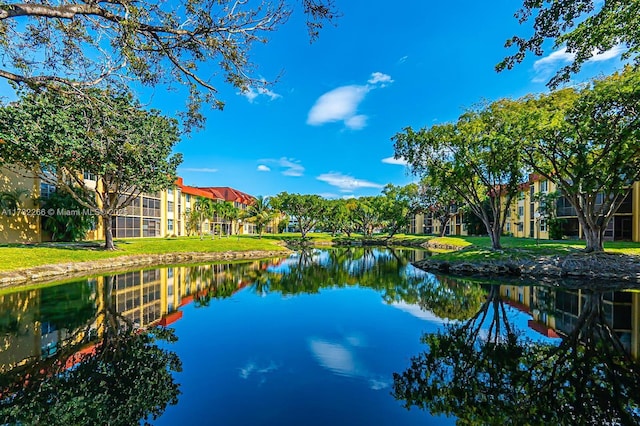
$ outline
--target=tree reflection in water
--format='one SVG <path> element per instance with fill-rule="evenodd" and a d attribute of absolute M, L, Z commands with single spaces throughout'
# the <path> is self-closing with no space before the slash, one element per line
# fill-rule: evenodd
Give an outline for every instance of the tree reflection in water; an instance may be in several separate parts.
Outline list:
<path fill-rule="evenodd" d="M 428 345 L 428 351 L 412 358 L 410 367 L 401 374 L 394 374 L 394 397 L 403 401 L 406 407 L 416 406 L 436 414 L 456 416 L 459 424 L 550 424 L 569 425 L 612 424 L 635 425 L 640 423 L 640 371 L 638 363 L 629 356 L 618 337 L 607 322 L 604 315 L 603 292 L 588 292 L 575 327 L 558 346 L 532 341 L 517 333 L 509 323 L 497 286 L 493 286 L 479 313 L 466 322 L 450 324 L 443 331 L 423 336 L 423 342 Z M 483 325 L 488 319 L 488 327 Z"/>
<path fill-rule="evenodd" d="M 485 292 L 479 285 L 468 282 L 451 282 L 439 281 L 432 275 L 409 267 L 405 252 L 389 249 L 383 250 L 369 247 L 354 247 L 346 249 L 332 250 L 307 249 L 300 252 L 294 257 L 276 268 L 249 271 L 248 279 L 252 282 L 254 291 L 259 294 L 278 292 L 285 295 L 306 294 L 315 294 L 324 289 L 357 286 L 380 291 L 384 300 L 388 303 L 398 303 L 417 304 L 445 318 L 454 319 L 465 319 L 474 314 L 484 299 Z"/>
<path fill-rule="evenodd" d="M 156 418 L 165 410 L 168 404 L 176 404 L 180 386 L 173 380 L 172 372 L 181 371 L 181 361 L 175 353 L 160 347 L 157 341 L 172 342 L 177 340 L 172 330 L 158 327 L 145 330 L 138 329 L 128 320 L 107 306 L 98 313 L 92 323 L 76 329 L 62 345 L 54 356 L 42 359 L 35 357 L 28 359 L 21 365 L 0 376 L 0 422 L 4 424 L 44 424 L 48 425 L 95 424 L 129 425 Z M 110 289 L 112 283 L 104 287 Z"/>

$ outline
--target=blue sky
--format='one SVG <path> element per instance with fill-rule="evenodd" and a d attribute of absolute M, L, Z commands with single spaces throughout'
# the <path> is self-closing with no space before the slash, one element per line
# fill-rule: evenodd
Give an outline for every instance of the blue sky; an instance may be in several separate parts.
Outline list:
<path fill-rule="evenodd" d="M 454 120 L 467 108 L 482 101 L 546 91 L 547 78 L 568 59 L 566 52 L 548 50 L 542 58 L 530 57 L 514 69 L 497 74 L 493 67 L 510 52 L 503 47 L 506 39 L 515 34 L 525 36 L 531 33 L 531 24 L 519 25 L 513 15 L 520 5 L 519 1 L 498 0 L 493 2 L 439 2 L 407 1 L 393 5 L 377 0 L 339 0 L 338 5 L 343 15 L 335 26 L 327 25 L 313 44 L 309 42 L 303 16 L 296 14 L 276 32 L 271 34 L 269 44 L 255 46 L 250 59 L 258 66 L 254 75 L 269 80 L 280 77 L 267 91 L 254 90 L 244 95 L 222 81 L 213 80 L 226 107 L 223 111 L 206 110 L 206 128 L 184 139 L 176 149 L 185 156 L 178 172 L 189 186 L 230 186 L 254 195 L 274 195 L 282 191 L 318 194 L 332 198 L 378 194 L 385 183 L 404 185 L 414 180 L 405 167 L 390 160 L 393 155 L 392 136 L 407 126 L 417 128 Z M 576 81 L 621 67 L 618 50 L 602 55 L 586 65 Z M 185 97 L 157 88 L 148 102 L 171 116 L 184 105 Z M 217 72 L 215 63 L 202 74 Z"/>

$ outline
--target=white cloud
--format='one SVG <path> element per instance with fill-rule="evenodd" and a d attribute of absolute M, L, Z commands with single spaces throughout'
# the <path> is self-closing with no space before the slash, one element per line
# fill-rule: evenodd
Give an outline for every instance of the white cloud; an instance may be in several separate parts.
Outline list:
<path fill-rule="evenodd" d="M 300 163 L 293 159 L 289 159 L 282 157 L 278 162 L 279 166 L 283 168 L 282 174 L 286 176 L 292 176 L 297 177 L 302 176 L 305 169 Z"/>
<path fill-rule="evenodd" d="M 445 323 L 446 321 L 438 317 L 430 311 L 422 309 L 419 305 L 413 304 L 409 304 L 405 302 L 394 302 L 389 305 L 408 313 L 417 318 L 430 322 L 434 323 L 439 324 Z"/>
<path fill-rule="evenodd" d="M 299 161 L 292 158 L 282 157 L 279 159 L 262 159 L 258 160 L 259 163 L 263 163 L 272 164 L 276 165 L 281 170 L 281 174 L 287 176 L 291 176 L 296 177 L 303 176 L 305 168 L 301 165 Z M 259 171 L 269 171 L 272 169 L 265 164 L 261 164 L 257 167 Z"/>
<path fill-rule="evenodd" d="M 381 159 L 382 163 L 396 165 L 400 165 L 405 166 L 409 163 L 403 158 L 401 158 L 397 159 L 393 157 L 388 157 Z"/>
<path fill-rule="evenodd" d="M 316 194 L 323 198 L 328 199 L 334 199 L 339 197 L 337 194 L 333 193 L 325 192 L 327 193 L 322 193 Z"/>
<path fill-rule="evenodd" d="M 244 366 L 239 368 L 239 376 L 245 380 L 249 378 L 253 374 L 260 375 L 264 375 L 276 370 L 280 367 L 272 361 L 266 367 L 261 367 L 252 361 L 248 361 Z"/>
<path fill-rule="evenodd" d="M 319 180 L 328 183 L 328 184 L 339 188 L 340 192 L 352 192 L 357 189 L 364 188 L 383 188 L 383 185 L 364 180 L 354 178 L 350 176 L 339 173 L 333 172 L 322 174 L 316 178 Z"/>
<path fill-rule="evenodd" d="M 308 113 L 307 124 L 318 126 L 326 123 L 335 122 L 343 122 L 347 128 L 354 130 L 359 130 L 365 127 L 367 123 L 367 116 L 357 112 L 359 106 L 369 92 L 374 89 L 384 87 L 393 81 L 389 75 L 378 72 L 372 73 L 367 85 L 354 85 L 342 86 L 325 93 L 318 98 Z"/>
<path fill-rule="evenodd" d="M 567 51 L 567 47 L 564 47 L 534 62 L 533 68 L 537 75 L 533 78 L 533 82 L 547 82 L 552 74 L 562 65 L 572 62 L 575 58 L 575 54 Z M 591 58 L 586 62 L 600 62 L 609 60 L 620 56 L 626 49 L 621 45 L 617 45 L 612 48 L 604 52 L 600 52 L 596 49 L 593 50 Z"/>
<path fill-rule="evenodd" d="M 320 96 L 311 109 L 308 114 L 307 123 L 311 125 L 321 125 L 329 122 L 344 121 L 346 122 L 356 116 L 356 111 L 358 106 L 370 89 L 368 86 L 349 85 L 336 88 Z"/>
<path fill-rule="evenodd" d="M 392 77 L 388 75 L 380 72 L 375 72 L 373 73 L 372 73 L 370 78 L 368 81 L 369 84 L 387 83 L 391 83 L 393 82 Z"/>
<path fill-rule="evenodd" d="M 212 168 L 183 168 L 180 170 L 188 172 L 209 173 L 215 173 L 219 171 L 218 169 Z"/>
<path fill-rule="evenodd" d="M 345 126 L 353 130 L 359 130 L 365 127 L 366 126 L 367 116 L 363 115 L 356 115 L 345 120 Z"/>
<path fill-rule="evenodd" d="M 248 87 L 247 91 L 241 92 L 237 92 L 247 98 L 251 104 L 258 96 L 264 96 L 268 97 L 272 101 L 282 97 L 281 95 L 274 92 L 264 87 L 252 88 L 254 87 Z"/>
<path fill-rule="evenodd" d="M 401 63 L 402 63 L 406 62 L 409 57 L 406 55 L 402 57 L 401 57 L 398 62 Z"/>

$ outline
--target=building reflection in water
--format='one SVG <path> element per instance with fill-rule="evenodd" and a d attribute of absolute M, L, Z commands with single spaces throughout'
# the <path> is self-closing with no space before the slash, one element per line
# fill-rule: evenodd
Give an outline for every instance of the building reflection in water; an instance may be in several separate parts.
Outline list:
<path fill-rule="evenodd" d="M 407 407 L 419 407 L 432 413 L 458 417 L 460 424 L 559 424 L 563 425 L 592 424 L 640 424 L 640 365 L 638 361 L 638 330 L 640 310 L 639 292 L 632 290 L 606 291 L 589 288 L 587 283 L 566 289 L 538 286 L 482 285 L 488 293 L 478 312 L 464 319 L 446 324 L 442 330 L 424 335 L 425 351 L 412 357 L 409 369 L 394 375 L 394 396 Z M 519 331 L 514 324 L 515 317 L 509 313 L 508 305 L 528 315 L 527 327 L 536 333 Z"/>
<path fill-rule="evenodd" d="M 166 326 L 182 317 L 181 307 L 189 303 L 204 303 L 212 298 L 229 296 L 249 284 L 254 273 L 280 261 L 274 259 L 240 264 L 218 264 L 143 270 L 93 278 L 31 290 L 18 291 L 0 296 L 0 424 L 60 423 L 64 417 L 67 424 L 76 424 L 74 413 L 90 412 L 99 417 L 94 420 L 111 424 L 132 424 L 161 414 L 168 404 L 177 404 L 178 386 L 171 373 L 181 369 L 181 364 L 175 353 L 155 342 L 164 340 L 169 343 L 176 339 L 172 331 L 161 326 Z"/>

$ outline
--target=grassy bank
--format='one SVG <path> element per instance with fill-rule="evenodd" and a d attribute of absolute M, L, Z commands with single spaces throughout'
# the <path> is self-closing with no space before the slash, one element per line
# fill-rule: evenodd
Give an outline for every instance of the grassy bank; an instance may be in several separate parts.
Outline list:
<path fill-rule="evenodd" d="M 491 250 L 491 242 L 489 237 L 445 237 L 431 239 L 432 244 L 442 244 L 457 248 L 459 251 L 441 251 L 434 254 L 434 259 L 450 261 L 469 261 L 467 262 L 503 259 L 524 259 L 547 255 L 552 256 L 563 256 L 583 250 L 586 242 L 577 240 L 542 240 L 508 237 L 503 237 L 500 242 L 504 250 L 498 251 Z M 640 243 L 626 242 L 605 242 L 605 252 L 640 256 Z"/>
<path fill-rule="evenodd" d="M 50 264 L 74 262 L 81 262 L 135 255 L 171 253 L 202 252 L 253 251 L 267 251 L 284 250 L 277 240 L 264 238 L 260 239 L 254 236 L 241 236 L 240 238 L 234 237 L 211 240 L 206 238 L 201 240 L 197 237 L 186 237 L 165 239 L 161 238 L 116 239 L 117 251 L 105 251 L 100 248 L 100 242 L 81 243 L 77 244 L 65 243 L 48 243 L 28 245 L 16 244 L 0 245 L 0 271 L 8 271 Z"/>

